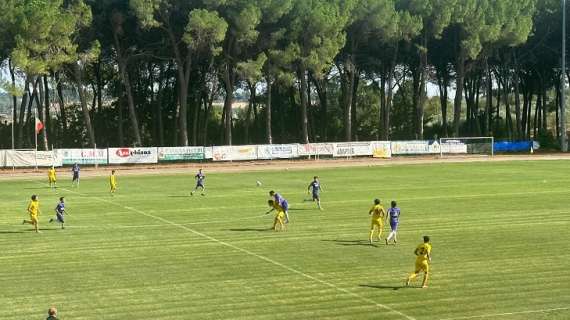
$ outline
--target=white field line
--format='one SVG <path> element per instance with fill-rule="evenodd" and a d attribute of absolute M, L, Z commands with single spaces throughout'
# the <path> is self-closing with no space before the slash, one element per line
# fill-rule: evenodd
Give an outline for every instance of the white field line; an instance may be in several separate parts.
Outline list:
<path fill-rule="evenodd" d="M 450 318 L 440 319 L 441 320 L 463 320 L 470 319 L 487 318 L 491 318 L 504 316 L 517 315 L 527 314 L 540 313 L 546 313 L 550 312 L 559 311 L 570 310 L 570 307 L 562 307 L 558 308 L 545 309 L 535 310 L 531 310 L 515 312 L 501 313 L 492 314 L 488 314 L 472 316 L 467 316 Z"/>
<path fill-rule="evenodd" d="M 390 307 L 355 293 L 324 280 L 315 277 L 276 261 L 272 259 L 226 242 L 222 241 L 203 233 L 188 227 L 154 215 L 145 212 L 132 207 L 124 206 L 115 203 L 106 199 L 97 197 L 90 197 L 103 202 L 108 203 L 142 215 L 188 231 L 196 235 L 232 249 L 233 249 L 280 267 L 286 270 L 304 277 L 313 281 L 324 285 L 343 293 L 354 297 L 360 300 L 371 304 L 377 307 L 398 315 L 409 320 L 416 320 L 416 319 Z M 80 193 L 67 189 L 63 189 L 69 192 L 81 195 Z"/>

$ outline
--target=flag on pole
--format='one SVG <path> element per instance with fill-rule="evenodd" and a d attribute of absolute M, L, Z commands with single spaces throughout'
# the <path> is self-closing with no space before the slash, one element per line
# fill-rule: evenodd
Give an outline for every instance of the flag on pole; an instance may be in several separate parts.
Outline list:
<path fill-rule="evenodd" d="M 44 125 L 37 117 L 35 120 L 35 130 L 36 134 L 39 134 L 44 127 Z"/>

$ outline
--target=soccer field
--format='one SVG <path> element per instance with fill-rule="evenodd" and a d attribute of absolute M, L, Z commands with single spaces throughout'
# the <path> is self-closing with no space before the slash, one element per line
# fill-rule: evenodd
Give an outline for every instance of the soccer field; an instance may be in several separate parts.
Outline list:
<path fill-rule="evenodd" d="M 57 305 L 61 319 L 491 319 L 570 319 L 570 206 L 570 170 L 568 161 L 522 161 L 518 162 L 402 165 L 395 166 L 266 172 L 206 173 L 207 196 L 189 196 L 195 172 L 179 175 L 122 176 L 118 170 L 118 193 L 113 197 L 108 194 L 108 177 L 82 179 L 80 189 L 71 188 L 67 170 L 59 174 L 59 189 L 51 192 L 45 179 L 0 181 L 0 267 L 0 313 L 3 319 L 44 319 L 49 306 Z M 377 196 L 387 208 L 390 200 L 397 200 L 402 212 L 398 244 L 370 246 L 367 241 L 370 220 L 368 210 Z M 432 272 L 428 289 L 420 289 L 421 276 L 412 287 L 403 287 L 403 279 L 414 269 L 413 249 L 429 234 L 433 245 Z M 269 190 L 276 190 L 289 200 L 291 221 L 286 232 L 270 232 L 273 214 L 265 215 Z M 30 225 L 21 225 L 30 194 L 39 194 L 42 212 L 40 219 L 41 234 L 32 233 Z M 65 231 L 48 222 L 59 196 L 65 196 L 69 214 Z M 324 212 L 307 200 L 307 186 L 314 175 L 319 175 L 324 189 L 322 195 Z"/>

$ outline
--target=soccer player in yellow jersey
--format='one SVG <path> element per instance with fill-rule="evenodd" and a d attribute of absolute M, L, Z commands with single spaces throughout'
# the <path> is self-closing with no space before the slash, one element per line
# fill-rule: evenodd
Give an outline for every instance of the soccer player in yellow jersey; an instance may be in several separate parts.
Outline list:
<path fill-rule="evenodd" d="M 265 214 L 268 214 L 273 211 L 275 210 L 276 211 L 276 215 L 274 219 L 274 223 L 272 227 L 273 231 L 284 231 L 285 229 L 284 219 L 285 217 L 285 211 L 283 207 L 279 205 L 276 201 L 272 200 L 268 200 L 268 205 L 272 208 Z"/>
<path fill-rule="evenodd" d="M 49 186 L 52 188 L 56 188 L 56 171 L 53 165 L 49 170 L 48 168 L 48 176 Z"/>
<path fill-rule="evenodd" d="M 387 216 L 385 210 L 381 204 L 380 199 L 374 199 L 374 205 L 369 211 L 369 215 L 372 215 L 371 224 L 369 235 L 369 241 L 372 246 L 373 236 L 377 229 L 377 240 L 380 240 L 385 220 Z"/>
<path fill-rule="evenodd" d="M 422 284 L 422 288 L 427 288 L 427 284 L 429 276 L 429 271 L 431 260 L 431 254 L 432 246 L 430 242 L 430 238 L 428 236 L 424 236 L 423 239 L 424 242 L 415 249 L 414 254 L 416 255 L 415 270 L 412 274 L 409 275 L 406 281 L 406 286 L 408 286 L 413 279 L 415 279 L 420 272 L 424 272 L 424 276 Z"/>
<path fill-rule="evenodd" d="M 114 194 L 117 188 L 117 182 L 115 174 L 115 170 L 112 170 L 109 180 L 110 184 L 110 190 L 111 194 Z"/>
<path fill-rule="evenodd" d="M 31 200 L 27 208 L 27 210 L 30 216 L 30 220 L 25 220 L 24 219 L 23 224 L 32 224 L 34 227 L 36 233 L 39 233 L 38 218 L 40 214 L 39 203 L 38 197 L 36 195 L 32 195 Z"/>

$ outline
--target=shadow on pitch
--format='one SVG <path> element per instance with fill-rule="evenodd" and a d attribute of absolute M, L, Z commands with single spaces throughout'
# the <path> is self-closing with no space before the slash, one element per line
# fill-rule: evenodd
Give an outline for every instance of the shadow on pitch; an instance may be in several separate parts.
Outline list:
<path fill-rule="evenodd" d="M 306 208 L 289 208 L 289 211 L 305 211 L 310 210 L 312 209 Z"/>
<path fill-rule="evenodd" d="M 265 232 L 273 230 L 272 228 L 235 228 L 233 229 L 229 229 L 229 231 L 238 232 Z"/>
<path fill-rule="evenodd" d="M 375 285 L 361 284 L 360 287 L 363 287 L 377 289 L 384 289 L 393 290 L 406 289 L 410 288 L 409 286 L 401 285 Z"/>
<path fill-rule="evenodd" d="M 345 246 L 371 246 L 368 240 L 320 240 L 322 241 L 329 242 L 333 242 L 338 245 Z M 372 246 L 375 246 L 376 248 L 376 244 L 372 244 Z"/>
<path fill-rule="evenodd" d="M 0 234 L 20 234 L 27 233 L 30 231 L 0 231 Z M 33 230 L 32 231 L 33 233 Z"/>

